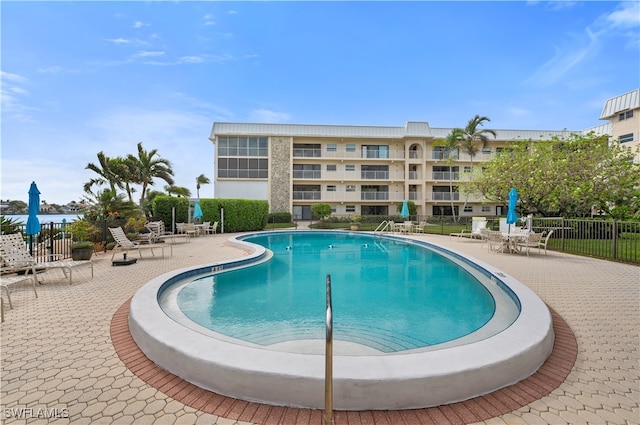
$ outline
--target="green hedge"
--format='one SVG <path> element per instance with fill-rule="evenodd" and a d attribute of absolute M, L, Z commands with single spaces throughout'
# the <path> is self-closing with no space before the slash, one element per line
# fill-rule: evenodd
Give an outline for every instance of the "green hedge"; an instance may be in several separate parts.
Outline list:
<path fill-rule="evenodd" d="M 269 206 L 267 201 L 238 199 L 201 198 L 200 203 L 203 214 L 201 222 L 221 222 L 221 212 L 224 208 L 224 233 L 263 230 L 267 223 L 269 215 Z M 170 227 L 172 220 L 172 208 L 176 207 L 176 214 L 175 219 L 176 223 L 189 221 L 189 200 L 185 198 L 166 196 L 157 196 L 153 202 L 153 215 L 158 217 L 164 222 L 166 227 Z M 217 228 L 221 230 L 221 223 Z"/>

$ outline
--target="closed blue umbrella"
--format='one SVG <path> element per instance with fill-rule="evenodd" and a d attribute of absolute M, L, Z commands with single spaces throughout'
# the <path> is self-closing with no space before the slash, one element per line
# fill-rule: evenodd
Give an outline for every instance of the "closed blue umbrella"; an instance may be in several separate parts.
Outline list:
<path fill-rule="evenodd" d="M 510 225 L 515 224 L 518 220 L 518 216 L 516 212 L 516 207 L 518 199 L 518 195 L 515 188 L 511 188 L 509 194 L 509 198 L 508 211 L 506 221 L 509 225 L 509 233 L 510 231 Z"/>
<path fill-rule="evenodd" d="M 35 183 L 36 182 L 32 182 L 29 190 L 28 217 L 25 232 L 28 235 L 34 235 L 40 233 L 41 227 L 37 215 L 39 211 L 40 199 L 40 193 Z"/>
<path fill-rule="evenodd" d="M 193 217 L 194 219 L 198 219 L 202 218 L 203 214 L 200 204 L 199 200 L 196 200 L 194 206 L 194 210 Z"/>
<path fill-rule="evenodd" d="M 401 211 L 401 215 L 403 218 L 407 218 L 409 217 L 408 202 L 409 201 L 405 200 L 404 199 Z"/>

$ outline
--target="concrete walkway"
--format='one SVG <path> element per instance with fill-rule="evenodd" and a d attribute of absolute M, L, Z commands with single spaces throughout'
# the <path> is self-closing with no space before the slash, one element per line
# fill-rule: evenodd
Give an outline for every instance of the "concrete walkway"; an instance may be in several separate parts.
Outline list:
<path fill-rule="evenodd" d="M 176 244 L 170 257 L 145 258 L 130 266 L 112 267 L 109 255 L 95 255 L 95 276 L 92 280 L 88 271 L 76 270 L 71 287 L 56 271 L 47 273 L 46 285 L 38 286 L 38 299 L 27 284 L 12 288 L 13 310 L 5 303 L 5 320 L 1 328 L 1 418 L 4 423 L 86 423 L 230 424 L 247 423 L 205 413 L 179 402 L 141 380 L 127 368 L 118 356 L 111 341 L 110 329 L 113 316 L 147 280 L 169 270 L 243 256 L 245 252 L 226 245 L 228 234 L 195 238 L 189 243 Z M 548 395 L 521 408 L 483 422 L 487 424 L 640 424 L 640 312 L 640 267 L 551 252 L 546 256 L 534 253 L 530 256 L 490 253 L 478 241 L 450 239 L 446 236 L 419 236 L 489 263 L 515 277 L 530 287 L 567 322 L 576 336 L 578 347 L 577 361 L 564 383 Z"/>

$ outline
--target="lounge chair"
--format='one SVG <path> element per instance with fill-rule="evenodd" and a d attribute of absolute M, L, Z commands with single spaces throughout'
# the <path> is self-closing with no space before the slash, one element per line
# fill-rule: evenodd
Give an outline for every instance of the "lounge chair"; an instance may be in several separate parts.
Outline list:
<path fill-rule="evenodd" d="M 91 269 L 91 275 L 93 278 L 93 264 L 91 260 L 64 260 L 61 255 L 53 255 L 61 259 L 57 261 L 51 261 L 38 263 L 31 255 L 27 249 L 25 242 L 21 234 L 15 233 L 16 234 L 0 235 L 0 256 L 2 260 L 2 268 L 3 272 L 12 271 L 21 271 L 34 268 L 46 271 L 54 269 L 60 269 L 63 273 L 65 277 L 69 279 L 69 283 L 72 284 L 72 269 L 82 266 L 89 266 Z"/>
<path fill-rule="evenodd" d="M 450 233 L 450 238 L 454 236 L 460 238 L 464 237 L 474 239 L 478 239 L 482 240 L 485 236 L 483 231 L 486 229 L 487 222 L 485 218 L 477 219 L 475 216 L 472 220 L 472 227 L 470 233 L 464 229 L 458 233 Z"/>
<path fill-rule="evenodd" d="M 157 243 L 158 241 L 162 241 L 167 240 L 174 244 L 178 239 L 183 239 L 188 243 L 190 234 L 185 233 L 181 233 L 175 234 L 171 232 L 165 231 L 164 221 L 155 221 L 153 222 L 146 222 L 145 227 L 149 230 L 149 234 L 148 241 L 151 243 Z"/>
<path fill-rule="evenodd" d="M 154 249 L 160 249 L 164 258 L 164 250 L 167 246 L 170 247 L 172 255 L 172 244 L 154 243 L 143 244 L 138 241 L 131 241 L 126 235 L 121 227 L 117 227 L 113 228 L 108 228 L 113 237 L 117 245 L 113 248 L 112 261 L 117 251 L 127 253 L 131 250 L 137 251 L 140 258 L 142 258 L 142 251 L 147 249 L 151 251 L 152 256 L 155 256 Z"/>
<path fill-rule="evenodd" d="M 35 275 L 35 267 L 33 267 L 29 270 L 25 270 L 24 274 L 20 275 L 16 274 L 10 275 L 0 275 L 0 286 L 5 290 L 9 304 L 10 308 L 13 308 L 11 299 L 10 295 L 9 286 L 22 282 L 27 281 L 31 281 L 31 282 L 36 298 L 38 297 L 35 284 L 36 280 Z"/>

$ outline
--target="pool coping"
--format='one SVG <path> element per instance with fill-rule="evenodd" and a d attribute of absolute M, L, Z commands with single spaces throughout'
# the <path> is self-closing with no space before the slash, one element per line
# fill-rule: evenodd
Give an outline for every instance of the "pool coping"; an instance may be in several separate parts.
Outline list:
<path fill-rule="evenodd" d="M 461 402 L 428 408 L 398 411 L 384 410 L 349 411 L 334 411 L 335 423 L 346 423 L 348 418 L 358 417 L 362 423 L 377 424 L 403 423 L 401 418 L 413 418 L 416 423 L 467 424 L 483 421 L 512 412 L 546 396 L 559 387 L 571 372 L 577 359 L 578 346 L 574 333 L 564 319 L 550 307 L 555 338 L 552 352 L 542 366 L 532 375 L 517 383 L 485 395 Z M 177 401 L 202 412 L 234 420 L 257 424 L 276 423 L 283 425 L 298 425 L 308 423 L 322 423 L 323 410 L 267 405 L 224 396 L 201 388 L 161 368 L 145 356 L 133 339 L 129 330 L 128 318 L 131 298 L 113 314 L 110 329 L 111 339 L 117 355 L 129 370 L 145 383 Z"/>
<path fill-rule="evenodd" d="M 453 403 L 503 388 L 530 376 L 541 366 L 552 350 L 554 337 L 550 312 L 544 303 L 526 286 L 500 271 L 491 271 L 517 294 L 522 303 L 522 314 L 510 328 L 491 338 L 464 346 L 425 353 L 402 354 L 395 356 L 337 356 L 334 360 L 334 405 L 336 409 L 350 410 L 389 409 L 412 409 Z M 206 340 L 172 321 L 162 319 L 163 314 L 156 301 L 158 292 L 165 283 L 178 276 L 220 266 L 219 264 L 173 271 L 157 277 L 141 288 L 132 299 L 129 317 L 129 327 L 133 338 L 152 359 L 166 369 L 206 389 L 254 402 L 318 409 L 322 407 L 324 398 L 324 356 L 296 354 L 260 350 L 213 339 Z M 496 269 L 473 258 L 474 263 L 488 271 Z M 249 257 L 258 258 L 265 254 L 259 248 Z M 454 250 L 431 244 L 440 249 L 460 255 Z M 237 240 L 229 240 L 246 248 L 248 244 Z M 252 260 L 245 257 L 244 262 Z"/>

